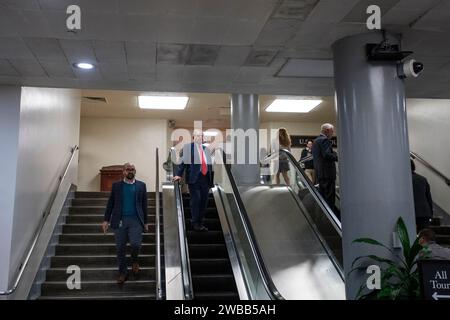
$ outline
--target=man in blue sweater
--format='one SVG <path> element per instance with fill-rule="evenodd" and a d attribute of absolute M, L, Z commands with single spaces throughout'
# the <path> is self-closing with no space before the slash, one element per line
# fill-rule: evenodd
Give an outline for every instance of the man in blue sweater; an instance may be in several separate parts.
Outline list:
<path fill-rule="evenodd" d="M 102 225 L 103 232 L 106 233 L 108 229 L 109 224 L 113 230 L 115 237 L 119 275 L 117 279 L 118 284 L 123 284 L 126 280 L 128 276 L 128 272 L 126 260 L 126 248 L 127 240 L 129 239 L 131 250 L 132 271 L 135 276 L 139 271 L 138 257 L 142 241 L 142 233 L 144 229 L 148 233 L 147 214 L 147 192 L 145 183 L 135 179 L 136 170 L 134 164 L 126 163 L 123 169 L 123 180 L 113 184 L 104 217 L 104 221 Z"/>

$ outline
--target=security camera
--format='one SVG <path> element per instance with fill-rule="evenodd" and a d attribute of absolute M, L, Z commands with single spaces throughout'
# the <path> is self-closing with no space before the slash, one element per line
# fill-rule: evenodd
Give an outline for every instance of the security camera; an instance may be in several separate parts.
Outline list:
<path fill-rule="evenodd" d="M 404 62 L 400 64 L 399 73 L 400 78 L 408 78 L 412 77 L 415 78 L 419 76 L 422 72 L 424 68 L 424 64 L 415 60 L 411 59 Z"/>

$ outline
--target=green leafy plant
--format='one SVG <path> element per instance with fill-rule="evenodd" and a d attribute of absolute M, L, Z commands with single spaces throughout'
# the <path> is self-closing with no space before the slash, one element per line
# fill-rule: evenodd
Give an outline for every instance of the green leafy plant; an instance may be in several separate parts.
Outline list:
<path fill-rule="evenodd" d="M 369 238 L 360 238 L 353 241 L 353 243 L 362 243 L 382 247 L 392 254 L 397 259 L 393 260 L 373 255 L 360 256 L 353 260 L 351 273 L 357 270 L 366 270 L 367 266 L 359 264 L 363 259 L 376 262 L 380 267 L 381 274 L 380 289 L 375 289 L 367 293 L 367 287 L 365 281 L 361 286 L 357 294 L 357 299 L 386 299 L 390 300 L 411 299 L 418 299 L 420 296 L 420 288 L 419 275 L 417 267 L 417 262 L 422 254 L 423 247 L 419 243 L 417 238 L 411 246 L 407 228 L 401 216 L 397 221 L 395 231 L 401 243 L 402 247 L 401 255 L 396 254 L 392 249 L 376 240 Z M 427 257 L 427 252 L 425 252 L 423 257 Z"/>

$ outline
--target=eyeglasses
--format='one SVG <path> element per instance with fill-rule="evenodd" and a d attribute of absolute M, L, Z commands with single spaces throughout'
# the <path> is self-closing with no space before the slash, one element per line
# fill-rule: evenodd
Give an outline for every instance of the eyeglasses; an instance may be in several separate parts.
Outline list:
<path fill-rule="evenodd" d="M 137 170 L 133 168 L 128 168 L 124 170 L 128 172 L 133 172 Z"/>

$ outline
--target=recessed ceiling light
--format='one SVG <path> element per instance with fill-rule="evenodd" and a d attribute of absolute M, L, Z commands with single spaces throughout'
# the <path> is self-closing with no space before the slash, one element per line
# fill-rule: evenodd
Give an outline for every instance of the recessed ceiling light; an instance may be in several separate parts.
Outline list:
<path fill-rule="evenodd" d="M 324 101 L 320 100 L 316 100 L 296 99 L 277 99 L 270 105 L 266 108 L 266 112 L 273 112 L 296 113 L 307 113 L 319 105 Z"/>
<path fill-rule="evenodd" d="M 82 62 L 78 63 L 75 63 L 74 65 L 75 67 L 80 69 L 89 70 L 94 68 L 94 65 L 90 63 Z"/>
<path fill-rule="evenodd" d="M 139 96 L 138 99 L 139 107 L 142 109 L 152 109 L 173 110 L 182 110 L 186 108 L 189 98 L 182 96 Z"/>

